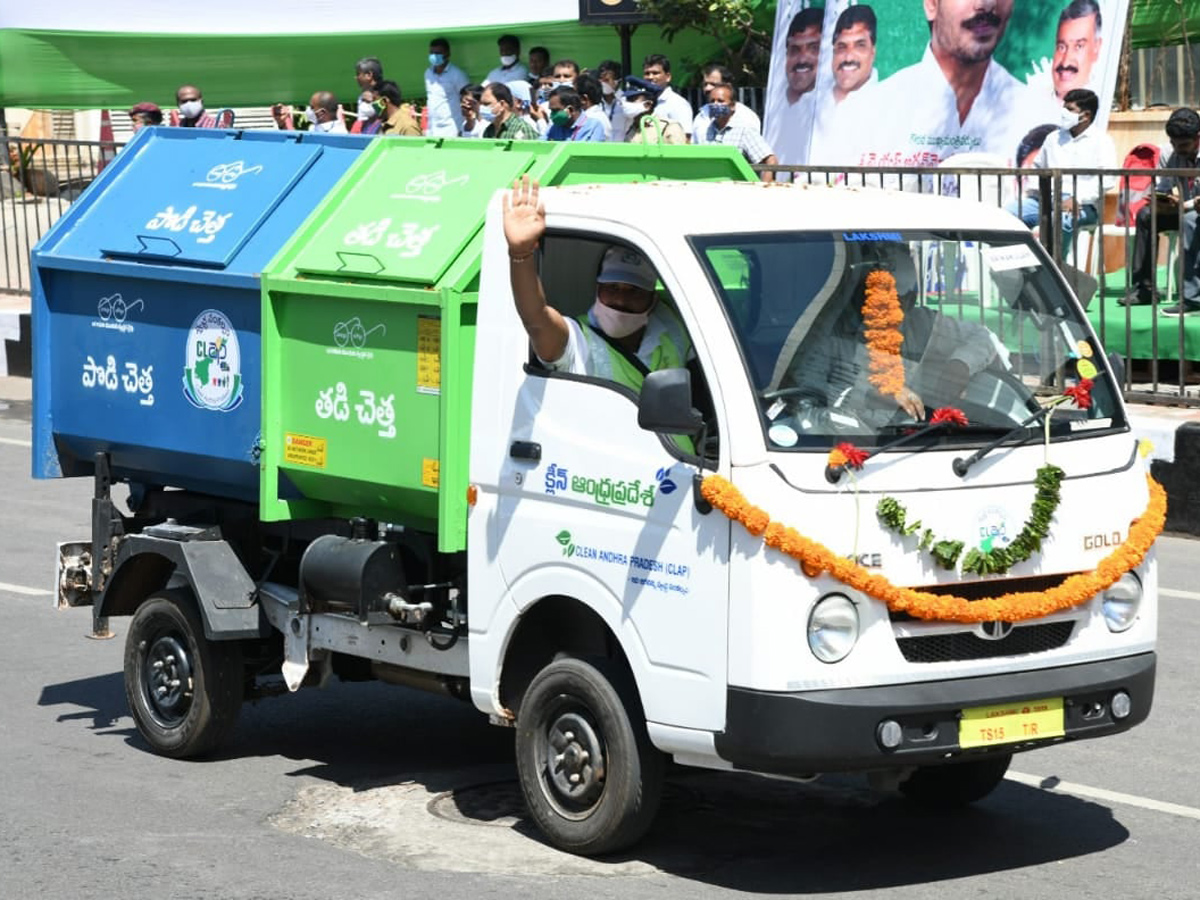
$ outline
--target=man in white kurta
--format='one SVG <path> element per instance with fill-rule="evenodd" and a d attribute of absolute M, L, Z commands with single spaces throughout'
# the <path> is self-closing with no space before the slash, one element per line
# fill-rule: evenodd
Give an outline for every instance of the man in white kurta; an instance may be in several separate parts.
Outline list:
<path fill-rule="evenodd" d="M 857 157 L 844 162 L 865 165 L 932 167 L 958 153 L 987 153 L 1011 162 L 1021 138 L 1035 125 L 1058 122 L 1058 105 L 1020 82 L 992 58 L 1012 14 L 1014 0 L 981 3 L 974 0 L 926 0 L 925 9 L 931 25 L 931 40 L 919 62 L 893 74 L 873 89 L 868 108 L 847 125 L 862 135 L 857 141 L 851 134 L 838 134 L 839 140 Z"/>

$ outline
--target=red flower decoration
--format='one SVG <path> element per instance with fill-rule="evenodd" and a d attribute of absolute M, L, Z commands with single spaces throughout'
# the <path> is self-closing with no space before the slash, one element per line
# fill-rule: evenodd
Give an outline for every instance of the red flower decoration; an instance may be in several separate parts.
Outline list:
<path fill-rule="evenodd" d="M 863 465 L 868 458 L 870 454 L 845 441 L 836 445 L 835 450 L 839 452 L 845 459 L 844 465 L 856 470 L 861 469 Z"/>
<path fill-rule="evenodd" d="M 1086 378 L 1079 381 L 1076 385 L 1065 388 L 1063 392 L 1064 396 L 1071 398 L 1079 409 L 1086 410 L 1090 408 L 1092 404 L 1092 400 L 1090 395 L 1093 385 L 1093 380 Z"/>
<path fill-rule="evenodd" d="M 944 407 L 934 410 L 930 419 L 930 424 L 936 425 L 946 423 L 958 426 L 966 426 L 969 424 L 966 415 L 960 410 L 953 407 Z"/>

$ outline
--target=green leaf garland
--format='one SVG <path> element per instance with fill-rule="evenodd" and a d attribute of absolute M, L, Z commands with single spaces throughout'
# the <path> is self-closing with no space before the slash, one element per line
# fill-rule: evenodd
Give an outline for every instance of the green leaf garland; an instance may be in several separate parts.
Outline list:
<path fill-rule="evenodd" d="M 953 569 L 962 555 L 962 572 L 981 575 L 1005 573 L 1015 565 L 1028 559 L 1041 548 L 1061 499 L 1061 483 L 1066 474 L 1059 467 L 1047 464 L 1037 470 L 1034 482 L 1035 494 L 1029 517 L 1019 534 L 1005 547 L 995 547 L 989 550 L 971 548 L 963 557 L 964 541 L 940 539 L 927 527 L 922 532 L 916 549 L 928 551 L 942 569 Z M 911 536 L 923 527 L 920 520 L 908 522 L 906 508 L 895 498 L 884 496 L 877 505 L 877 516 L 885 527 L 903 537 Z"/>

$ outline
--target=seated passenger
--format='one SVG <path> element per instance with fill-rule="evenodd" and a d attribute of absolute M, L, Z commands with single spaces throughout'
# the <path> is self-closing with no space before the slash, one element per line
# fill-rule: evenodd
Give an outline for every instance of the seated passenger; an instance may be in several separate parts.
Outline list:
<path fill-rule="evenodd" d="M 782 386 L 797 386 L 801 401 L 833 411 L 843 411 L 872 426 L 891 423 L 899 411 L 920 422 L 928 411 L 941 406 L 955 406 L 961 399 L 971 378 L 988 367 L 998 355 L 997 343 L 985 326 L 954 317 L 915 303 L 918 293 L 917 269 L 906 244 L 887 244 L 873 248 L 873 255 L 855 266 L 854 296 L 841 307 L 832 311 L 835 318 L 827 329 L 817 329 L 800 347 Z M 903 338 L 899 355 L 903 361 L 904 385 L 894 393 L 881 393 L 869 380 L 870 358 L 863 313 L 867 273 L 881 269 L 893 273 L 903 319 L 898 328 Z"/>

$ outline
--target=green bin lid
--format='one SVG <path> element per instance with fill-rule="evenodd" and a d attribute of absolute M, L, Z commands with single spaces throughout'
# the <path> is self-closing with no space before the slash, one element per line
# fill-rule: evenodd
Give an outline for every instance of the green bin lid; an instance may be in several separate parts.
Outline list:
<path fill-rule="evenodd" d="M 436 285 L 482 226 L 488 202 L 494 191 L 510 183 L 533 164 L 538 152 L 513 149 L 506 152 L 427 145 L 395 147 L 375 154 L 346 193 L 333 201 L 334 205 L 311 239 L 298 251 L 293 268 L 303 274 L 373 279 Z"/>

